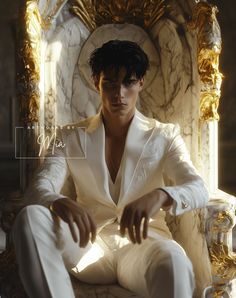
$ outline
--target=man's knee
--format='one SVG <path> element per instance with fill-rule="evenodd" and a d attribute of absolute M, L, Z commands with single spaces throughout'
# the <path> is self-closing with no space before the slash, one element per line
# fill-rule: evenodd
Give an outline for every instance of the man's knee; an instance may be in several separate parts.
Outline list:
<path fill-rule="evenodd" d="M 161 259 L 157 257 L 155 259 L 155 254 L 151 257 L 150 262 L 145 274 L 145 278 L 147 282 L 147 284 L 153 284 L 157 282 L 168 282 L 168 283 L 174 280 L 174 272 L 173 263 L 171 258 L 170 255 L 167 255 Z"/>
<path fill-rule="evenodd" d="M 153 245 L 150 255 L 149 265 L 147 269 L 145 277 L 149 280 L 158 279 L 164 281 L 172 281 L 177 280 L 176 278 L 181 269 L 181 275 L 189 276 L 192 281 L 194 275 L 191 262 L 187 256 L 182 248 L 176 243 L 170 244 L 162 247 Z"/>
<path fill-rule="evenodd" d="M 14 235 L 18 235 L 21 234 L 22 236 L 25 235 L 29 234 L 31 230 L 30 227 L 32 223 L 32 219 L 34 224 L 42 224 L 42 214 L 45 214 L 45 207 L 38 205 L 31 205 L 24 207 L 18 214 L 14 223 L 12 233 L 13 231 L 13 239 L 15 238 Z"/>
<path fill-rule="evenodd" d="M 176 242 L 172 241 L 164 241 L 160 243 L 157 242 L 152 245 L 149 252 L 149 260 L 147 269 L 145 273 L 145 278 L 150 298 L 154 297 L 156 298 L 163 297 L 175 297 L 188 298 L 192 297 L 193 291 L 195 287 L 194 275 L 193 272 L 192 265 L 189 259 L 186 255 L 184 251 Z"/>

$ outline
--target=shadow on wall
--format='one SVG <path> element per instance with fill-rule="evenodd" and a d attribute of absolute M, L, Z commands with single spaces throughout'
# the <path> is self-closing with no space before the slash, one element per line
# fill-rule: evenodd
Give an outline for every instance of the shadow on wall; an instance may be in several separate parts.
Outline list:
<path fill-rule="evenodd" d="M 231 0 L 225 1 L 213 0 L 209 3 L 216 4 L 219 10 L 218 19 L 221 28 L 222 38 L 222 53 L 220 57 L 220 67 L 224 77 L 222 88 L 222 92 L 219 110 L 220 115 L 219 130 L 219 187 L 223 190 L 235 195 L 236 195 L 236 154 L 235 156 L 236 148 L 236 98 L 235 88 L 236 66 L 236 58 L 235 54 L 236 50 L 236 31 L 231 28 L 236 28 L 235 1 Z"/>

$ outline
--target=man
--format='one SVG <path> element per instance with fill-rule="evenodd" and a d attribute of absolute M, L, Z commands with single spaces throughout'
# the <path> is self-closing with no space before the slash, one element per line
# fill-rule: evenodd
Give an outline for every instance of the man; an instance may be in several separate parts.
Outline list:
<path fill-rule="evenodd" d="M 64 298 L 74 297 L 68 271 L 81 280 L 90 283 L 108 284 L 117 282 L 122 286 L 144 297 L 159 298 L 191 298 L 194 290 L 194 278 L 191 263 L 180 246 L 173 240 L 165 222 L 165 210 L 176 216 L 190 209 L 204 207 L 209 197 L 202 180 L 196 172 L 190 160 L 183 141 L 174 125 L 161 123 L 153 119 L 147 118 L 140 113 L 135 108 L 139 93 L 142 89 L 145 75 L 149 65 L 148 58 L 142 49 L 134 42 L 113 40 L 106 43 L 91 54 L 90 63 L 94 83 L 101 97 L 101 111 L 95 116 L 75 124 L 75 131 L 66 130 L 59 133 L 61 142 L 65 144 L 64 148 L 56 148 L 54 154 L 57 158 L 48 158 L 38 172 L 27 195 L 29 203 L 37 205 L 28 206 L 21 211 L 16 221 L 13 234 L 22 281 L 29 297 L 47 297 Z M 74 201 L 60 193 L 62 187 L 69 174 L 73 178 L 78 200 Z M 165 186 L 163 180 L 163 172 L 174 182 L 174 186 Z M 74 153 L 83 158 L 69 159 Z"/>

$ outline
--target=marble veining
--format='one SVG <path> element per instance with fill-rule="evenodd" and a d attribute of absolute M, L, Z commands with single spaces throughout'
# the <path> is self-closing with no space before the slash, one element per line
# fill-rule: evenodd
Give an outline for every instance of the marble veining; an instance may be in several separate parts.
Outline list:
<path fill-rule="evenodd" d="M 44 35 L 44 41 L 47 45 L 45 54 L 44 95 L 44 105 L 45 123 L 62 125 L 80 120 L 93 115 L 98 111 L 100 104 L 99 95 L 93 86 L 91 75 L 88 65 L 88 58 L 93 49 L 110 39 L 130 39 L 139 43 L 151 57 L 151 68 L 147 75 L 147 81 L 138 101 L 138 108 L 146 115 L 157 119 L 163 122 L 172 122 L 180 125 L 181 131 L 193 161 L 203 176 L 208 186 L 211 176 L 209 142 L 211 132 L 208 125 L 199 122 L 200 83 L 197 65 L 197 48 L 196 33 L 188 30 L 183 12 L 190 15 L 193 4 L 191 0 L 185 1 L 170 1 L 172 8 L 169 17 L 160 19 L 150 32 L 146 33 L 142 29 L 130 24 L 102 26 L 92 33 L 83 25 L 79 19 L 71 15 L 68 10 L 68 5 L 64 5 L 51 27 Z M 193 216 L 187 215 L 171 223 L 173 235 L 181 241 L 190 255 L 196 253 L 188 241 L 185 243 L 182 237 L 190 232 L 186 229 L 179 231 L 179 227 L 185 226 L 185 221 L 191 222 L 191 227 L 196 233 L 199 245 L 198 254 L 204 254 L 205 248 L 205 235 L 200 233 L 199 219 L 200 213 L 196 212 Z M 95 297 L 99 292 L 99 297 L 137 297 L 127 292 L 119 287 L 110 291 L 110 287 L 99 287 L 81 286 L 77 285 L 81 292 L 77 296 L 81 298 L 86 297 Z M 193 255 L 192 258 L 197 270 L 202 271 Z"/>
<path fill-rule="evenodd" d="M 148 52 L 151 59 L 151 68 L 146 78 L 147 82 L 144 89 L 140 94 L 139 109 L 147 116 L 154 117 L 163 122 L 171 122 L 180 124 L 184 138 L 194 163 L 198 167 L 199 149 L 197 132 L 199 128 L 198 120 L 199 114 L 200 83 L 197 71 L 196 53 L 197 49 L 196 36 L 185 28 L 184 20 L 181 14 L 182 1 L 172 4 L 176 9 L 171 11 L 171 19 L 165 18 L 159 20 L 150 33 L 150 38 L 142 29 L 130 24 L 102 26 L 91 34 L 80 21 L 69 13 L 67 4 L 63 7 L 51 32 L 46 34 L 47 44 L 45 70 L 45 117 L 55 124 L 65 124 L 69 122 L 74 122 L 92 115 L 98 111 L 100 103 L 98 94 L 94 88 L 87 61 L 92 50 L 106 41 L 112 38 L 129 39 L 136 41 Z M 183 31 L 181 35 L 179 30 L 181 24 Z"/>

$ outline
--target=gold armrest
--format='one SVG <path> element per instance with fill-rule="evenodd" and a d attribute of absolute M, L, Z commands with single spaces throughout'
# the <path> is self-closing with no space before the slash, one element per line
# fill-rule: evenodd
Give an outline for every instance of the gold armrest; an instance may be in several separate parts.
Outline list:
<path fill-rule="evenodd" d="M 206 230 L 206 236 L 212 268 L 213 284 L 211 289 L 208 289 L 208 294 L 212 297 L 230 297 L 231 287 L 231 282 L 236 276 L 236 255 L 233 251 L 232 246 L 232 230 L 235 224 L 236 198 L 222 191 L 218 190 L 215 194 L 212 195 L 207 207 Z"/>

